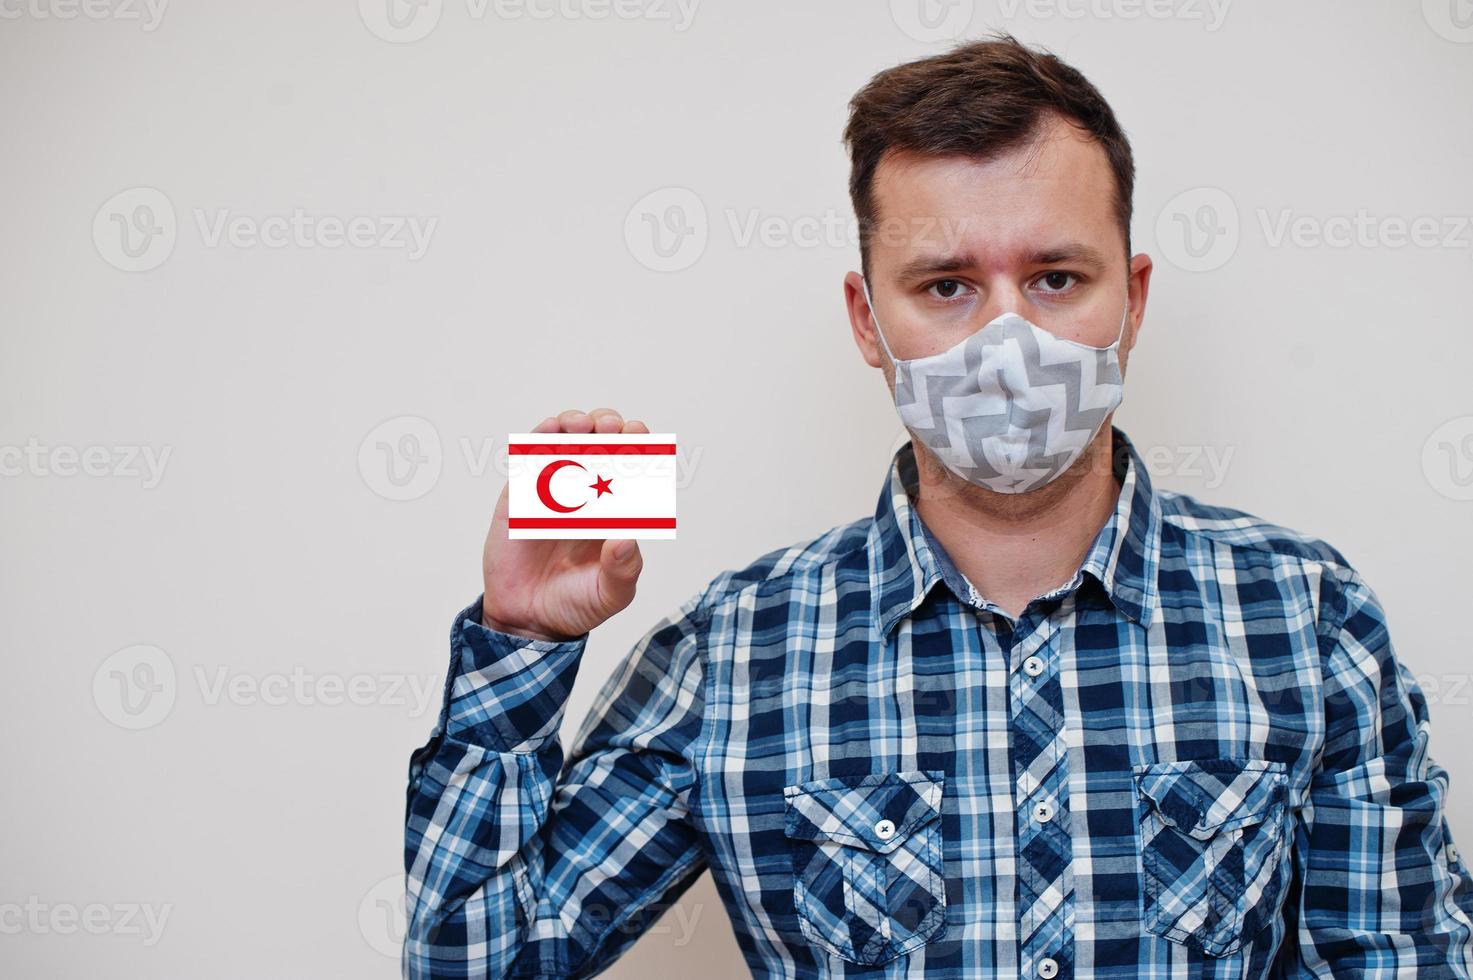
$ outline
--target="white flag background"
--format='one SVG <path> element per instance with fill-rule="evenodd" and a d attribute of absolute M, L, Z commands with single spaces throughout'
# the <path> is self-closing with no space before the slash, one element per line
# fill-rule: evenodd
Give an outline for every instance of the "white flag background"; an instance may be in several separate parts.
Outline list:
<path fill-rule="evenodd" d="M 672 433 L 633 434 L 515 433 L 508 436 L 508 536 L 514 539 L 593 539 L 610 538 L 675 539 L 676 535 L 676 436 Z"/>

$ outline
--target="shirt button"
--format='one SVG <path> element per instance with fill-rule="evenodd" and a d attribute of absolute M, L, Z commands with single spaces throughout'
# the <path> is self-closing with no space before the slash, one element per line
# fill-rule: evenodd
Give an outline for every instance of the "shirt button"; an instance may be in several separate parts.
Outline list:
<path fill-rule="evenodd" d="M 1023 670 L 1030 676 L 1036 677 L 1042 673 L 1044 668 L 1043 660 L 1036 656 L 1030 656 L 1023 662 Z"/>
<path fill-rule="evenodd" d="M 1056 976 L 1058 972 L 1058 964 L 1053 958 L 1045 957 L 1038 962 L 1037 973 L 1040 978 L 1052 978 Z"/>
<path fill-rule="evenodd" d="M 893 822 L 887 819 L 878 822 L 874 827 L 874 831 L 877 837 L 881 840 L 888 840 L 894 836 L 896 828 Z"/>
<path fill-rule="evenodd" d="M 1040 823 L 1045 823 L 1049 822 L 1054 814 L 1053 806 L 1045 800 L 1035 805 L 1033 809 L 1033 815 L 1036 821 Z"/>
<path fill-rule="evenodd" d="M 1446 855 L 1449 862 L 1454 863 L 1458 862 L 1459 852 L 1455 843 L 1449 842 L 1446 847 Z"/>

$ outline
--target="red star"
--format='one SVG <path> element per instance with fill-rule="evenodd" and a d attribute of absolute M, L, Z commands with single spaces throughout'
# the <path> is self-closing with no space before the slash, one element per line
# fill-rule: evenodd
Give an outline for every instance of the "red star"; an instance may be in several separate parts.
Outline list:
<path fill-rule="evenodd" d="M 613 493 L 610 488 L 611 478 L 605 478 L 600 475 L 596 479 L 596 483 L 589 486 L 597 491 L 596 499 L 606 493 Z"/>

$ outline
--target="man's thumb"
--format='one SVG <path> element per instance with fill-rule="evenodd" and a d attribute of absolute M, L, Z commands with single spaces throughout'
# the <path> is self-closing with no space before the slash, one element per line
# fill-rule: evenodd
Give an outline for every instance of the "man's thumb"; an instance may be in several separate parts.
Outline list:
<path fill-rule="evenodd" d="M 642 556 L 634 539 L 608 539 L 603 544 L 600 554 L 599 585 L 600 594 L 606 603 L 617 608 L 624 608 L 634 596 L 637 579 L 642 569 Z"/>

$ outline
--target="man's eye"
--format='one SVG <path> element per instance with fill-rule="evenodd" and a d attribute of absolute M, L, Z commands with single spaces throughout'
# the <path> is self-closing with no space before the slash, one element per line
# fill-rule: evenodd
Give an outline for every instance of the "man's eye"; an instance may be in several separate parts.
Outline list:
<path fill-rule="evenodd" d="M 931 286 L 931 289 L 936 292 L 938 298 L 945 299 L 949 299 L 955 296 L 963 286 L 958 280 L 944 279 L 938 281 Z"/>
<path fill-rule="evenodd" d="M 1071 273 L 1059 271 L 1048 272 L 1038 280 L 1045 287 L 1046 291 L 1055 292 L 1061 292 L 1067 290 L 1073 283 L 1074 277 Z"/>

